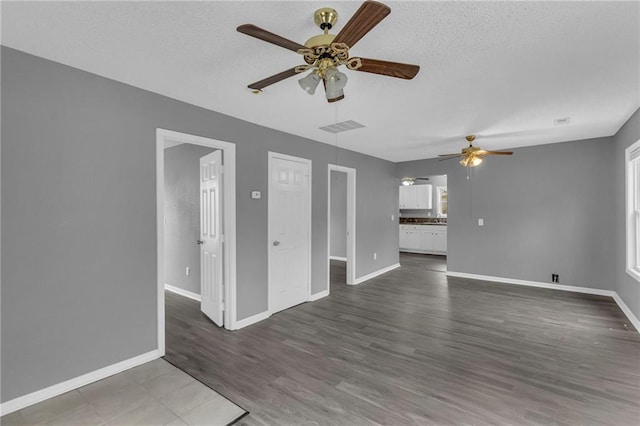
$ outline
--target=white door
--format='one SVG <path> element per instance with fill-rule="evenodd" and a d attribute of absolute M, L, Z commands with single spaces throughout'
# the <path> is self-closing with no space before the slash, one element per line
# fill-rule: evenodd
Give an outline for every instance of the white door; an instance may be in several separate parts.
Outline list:
<path fill-rule="evenodd" d="M 218 150 L 200 158 L 200 237 L 199 241 L 201 256 L 201 311 L 219 326 L 223 326 L 223 271 L 221 223 L 221 196 L 220 191 L 222 187 L 222 151 Z"/>
<path fill-rule="evenodd" d="M 311 193 L 310 178 L 310 161 L 277 154 L 270 154 L 269 211 L 269 310 L 274 313 L 307 301 L 310 293 L 310 197 Z"/>

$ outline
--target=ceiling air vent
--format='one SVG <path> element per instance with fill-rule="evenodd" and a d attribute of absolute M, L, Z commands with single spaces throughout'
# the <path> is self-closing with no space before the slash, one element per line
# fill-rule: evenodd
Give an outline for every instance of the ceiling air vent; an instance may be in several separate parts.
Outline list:
<path fill-rule="evenodd" d="M 554 125 L 562 125 L 569 124 L 570 120 L 570 118 L 568 117 L 563 117 L 565 118 L 560 118 L 554 119 Z"/>
<path fill-rule="evenodd" d="M 340 133 L 346 131 L 366 127 L 358 122 L 351 120 L 349 120 L 326 126 L 320 127 L 319 129 L 332 133 Z"/>

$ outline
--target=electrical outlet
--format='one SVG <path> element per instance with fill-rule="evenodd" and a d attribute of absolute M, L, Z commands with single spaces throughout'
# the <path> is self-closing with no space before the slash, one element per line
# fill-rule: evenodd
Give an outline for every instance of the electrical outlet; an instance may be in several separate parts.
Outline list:
<path fill-rule="evenodd" d="M 552 274 L 552 282 L 555 283 L 559 283 L 559 274 Z"/>
<path fill-rule="evenodd" d="M 478 220 L 478 226 L 484 226 L 484 219 L 480 218 Z"/>
<path fill-rule="evenodd" d="M 185 269 L 185 275 L 188 276 L 190 275 L 190 267 L 187 266 Z"/>
<path fill-rule="evenodd" d="M 377 253 L 374 253 L 373 255 L 373 259 L 376 260 L 377 258 Z"/>

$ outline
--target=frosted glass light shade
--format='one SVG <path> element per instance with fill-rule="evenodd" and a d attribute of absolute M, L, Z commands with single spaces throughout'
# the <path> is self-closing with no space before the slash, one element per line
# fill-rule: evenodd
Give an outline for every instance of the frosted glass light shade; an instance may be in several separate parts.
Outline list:
<path fill-rule="evenodd" d="M 483 161 L 482 157 L 476 156 L 468 156 L 461 159 L 459 163 L 463 166 L 468 167 L 474 167 L 480 165 Z"/>
<path fill-rule="evenodd" d="M 305 90 L 308 94 L 313 95 L 318 85 L 321 80 L 320 76 L 314 71 L 306 76 L 298 80 L 299 84 L 303 90 Z"/>
<path fill-rule="evenodd" d="M 325 83 L 326 97 L 329 102 L 334 102 L 344 98 L 344 94 L 343 90 L 346 85 L 347 81 L 347 76 L 343 73 L 334 68 L 328 68 L 325 73 Z"/>

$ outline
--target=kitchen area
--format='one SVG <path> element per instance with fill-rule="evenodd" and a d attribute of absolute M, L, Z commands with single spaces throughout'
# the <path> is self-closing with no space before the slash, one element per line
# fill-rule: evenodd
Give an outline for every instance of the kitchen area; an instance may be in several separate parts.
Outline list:
<path fill-rule="evenodd" d="M 446 174 L 437 176 L 413 177 L 402 178 L 399 188 L 399 246 L 400 252 L 447 256 L 447 214 L 448 210 L 447 179 Z"/>

